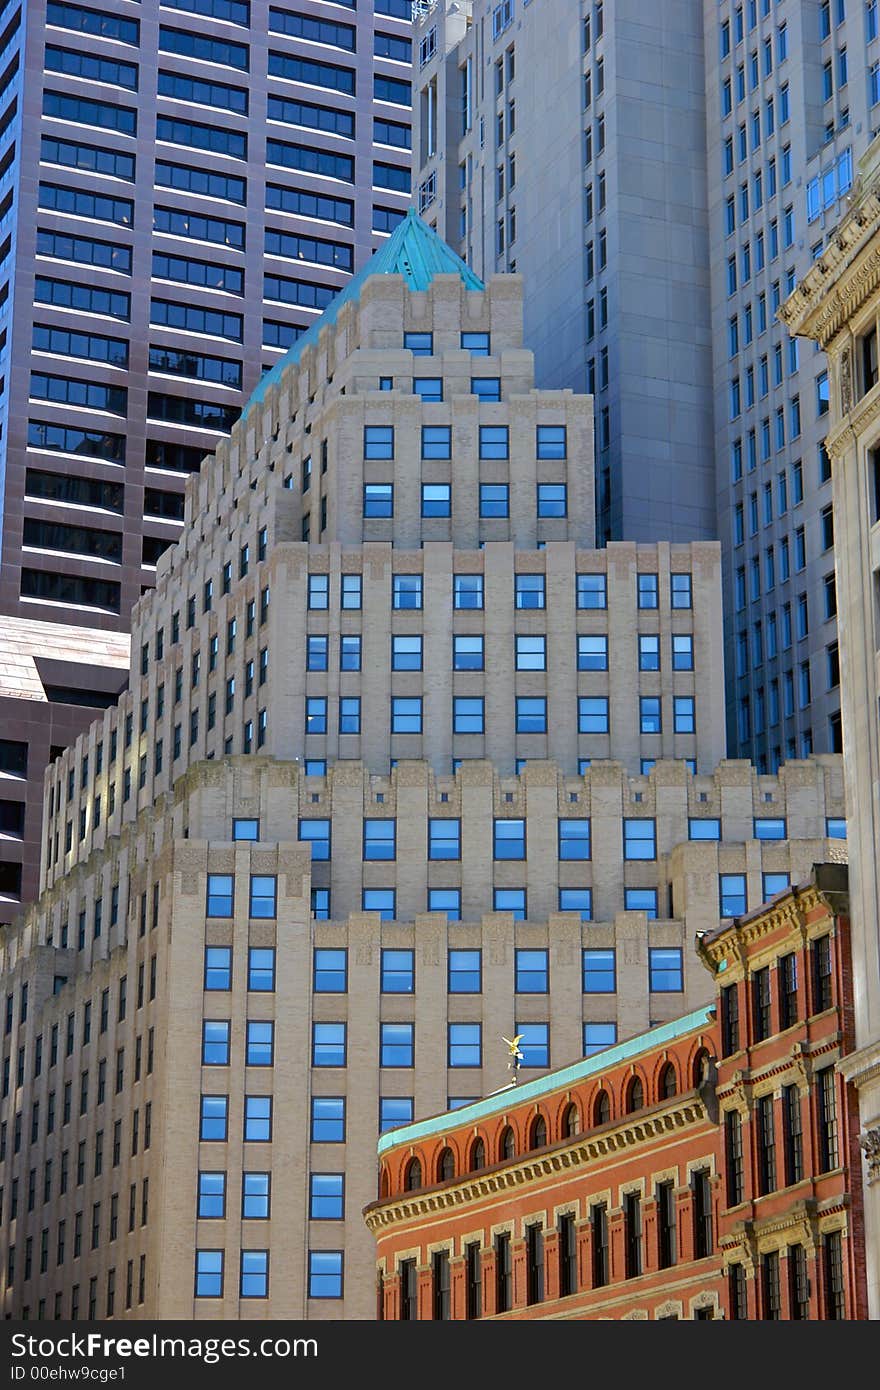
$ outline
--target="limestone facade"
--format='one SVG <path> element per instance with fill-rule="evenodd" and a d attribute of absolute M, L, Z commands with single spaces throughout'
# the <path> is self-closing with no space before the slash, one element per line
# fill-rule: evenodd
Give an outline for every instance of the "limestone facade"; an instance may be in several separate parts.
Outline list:
<path fill-rule="evenodd" d="M 880 141 L 875 139 L 861 163 L 859 186 L 853 205 L 826 250 L 783 307 L 782 315 L 791 333 L 814 339 L 826 351 L 830 382 L 830 430 L 825 444 L 832 461 L 844 743 L 844 763 L 852 825 L 853 948 L 857 1051 L 844 1065 L 859 1092 L 867 1182 L 865 1217 L 870 1317 L 880 1318 L 880 958 L 880 660 L 877 649 L 880 618 L 880 385 L 877 368 L 877 345 L 880 332 Z"/>
<path fill-rule="evenodd" d="M 6 990 L 0 1172 L 3 1202 L 4 1311 L 16 1317 L 374 1317 L 373 1247 L 358 1213 L 375 1197 L 376 1130 L 486 1095 L 507 1079 L 503 1037 L 524 1030 L 532 1042 L 524 1079 L 706 1004 L 712 985 L 691 949 L 695 934 L 718 925 L 721 873 L 743 883 L 749 905 L 762 902 L 770 882 L 799 881 L 840 842 L 826 839 L 826 821 L 843 815 L 836 760 L 789 765 L 779 778 L 760 778 L 744 763 L 723 763 L 712 776 L 692 776 L 681 762 L 661 763 L 644 779 L 602 762 L 578 777 L 544 761 L 506 778 L 485 761 L 465 762 L 455 776 L 438 777 L 424 761 L 401 762 L 390 775 L 372 774 L 358 762 L 337 763 L 326 778 L 307 777 L 296 763 L 243 755 L 195 764 L 168 792 L 52 886 L 6 939 L 0 960 Z M 224 1251 L 221 1296 L 195 1296 L 195 1251 Z M 656 823 L 656 859 L 623 860 L 624 823 Z M 240 1297 L 241 1251 L 268 1259 L 267 1298 Z M 199 1218 L 199 1174 L 224 1175 L 224 1215 Z M 523 827 L 527 859 L 493 858 L 494 824 Z M 268 1217 L 243 1217 L 243 1175 L 269 1188 Z M 342 1297 L 324 1298 L 314 1256 L 328 1253 L 339 1265 Z M 589 859 L 563 860 L 566 830 L 575 821 L 590 828 Z M 492 909 L 495 891 L 526 889 L 527 916 Z M 657 914 L 626 909 L 625 886 L 657 895 Z M 719 819 L 722 841 L 688 840 L 689 822 Z M 427 911 L 429 888 L 460 895 L 461 909 Z M 762 820 L 785 819 L 788 840 L 756 839 Z M 428 829 L 446 854 L 456 827 L 461 859 L 429 858 Z M 361 910 L 362 892 L 391 890 L 386 912 Z M 220 1104 L 223 1138 L 199 1139 L 215 1119 L 202 1105 Z M 315 1194 L 324 1175 L 339 1196 L 325 1206 Z M 580 909 L 559 911 L 559 888 L 573 892 Z M 257 1105 L 252 1132 L 272 1138 L 246 1139 L 246 1105 Z M 394 858 L 365 859 L 375 844 Z"/>

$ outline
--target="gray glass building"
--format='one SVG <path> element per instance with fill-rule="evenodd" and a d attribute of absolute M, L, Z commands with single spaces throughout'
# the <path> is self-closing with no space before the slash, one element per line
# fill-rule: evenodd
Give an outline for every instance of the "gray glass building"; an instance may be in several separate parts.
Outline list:
<path fill-rule="evenodd" d="M 841 748 L 830 469 L 822 447 L 828 410 L 826 365 L 811 343 L 791 343 L 775 311 L 823 248 L 846 209 L 856 163 L 880 124 L 880 48 L 877 0 L 613 0 L 420 0 L 414 36 L 417 199 L 419 207 L 481 275 L 515 268 L 526 277 L 525 317 L 540 386 L 569 386 L 596 394 L 598 535 L 604 539 L 720 537 L 723 546 L 729 751 L 773 772 L 782 761 Z"/>

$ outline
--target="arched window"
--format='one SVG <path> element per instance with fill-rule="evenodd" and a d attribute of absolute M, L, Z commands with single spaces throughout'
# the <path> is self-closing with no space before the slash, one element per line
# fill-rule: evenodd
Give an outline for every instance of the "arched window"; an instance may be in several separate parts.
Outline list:
<path fill-rule="evenodd" d="M 478 1137 L 474 1142 L 471 1150 L 470 1165 L 470 1170 L 474 1172 L 482 1170 L 486 1165 L 486 1159 L 485 1144 L 482 1138 Z"/>
<path fill-rule="evenodd" d="M 384 1200 L 390 1196 L 390 1186 L 388 1173 L 386 1169 L 382 1170 L 380 1185 L 380 1198 Z"/>
<path fill-rule="evenodd" d="M 508 1125 L 502 1133 L 499 1145 L 499 1156 L 501 1160 L 512 1159 L 515 1155 L 516 1150 L 514 1132 Z"/>
<path fill-rule="evenodd" d="M 701 1048 L 697 1053 L 694 1059 L 693 1068 L 693 1087 L 697 1088 L 709 1078 L 710 1056 L 708 1052 L 705 1048 Z"/>
<path fill-rule="evenodd" d="M 627 1090 L 626 1109 L 627 1113 L 632 1113 L 642 1108 L 644 1104 L 644 1093 L 642 1081 L 638 1076 L 634 1076 L 631 1081 Z"/>
<path fill-rule="evenodd" d="M 580 1116 L 578 1106 L 574 1103 L 570 1103 L 563 1116 L 562 1133 L 563 1137 L 574 1138 L 580 1131 Z"/>
<path fill-rule="evenodd" d="M 677 1093 L 677 1079 L 675 1067 L 670 1061 L 663 1068 L 661 1072 L 659 1086 L 659 1092 L 660 1098 L 665 1099 L 674 1097 Z"/>
<path fill-rule="evenodd" d="M 535 1150 L 546 1146 L 547 1142 L 547 1127 L 546 1122 L 543 1116 L 538 1114 L 532 1124 L 530 1139 L 530 1149 Z"/>
<path fill-rule="evenodd" d="M 601 1090 L 597 1096 L 594 1105 L 594 1125 L 602 1125 L 610 1121 L 611 1113 L 610 1099 L 607 1091 Z"/>
<path fill-rule="evenodd" d="M 422 1185 L 422 1171 L 421 1164 L 418 1158 L 414 1157 L 409 1162 L 405 1171 L 404 1182 L 404 1190 L 408 1191 L 412 1191 L 420 1189 Z"/>
<path fill-rule="evenodd" d="M 438 1182 L 442 1182 L 450 1180 L 455 1177 L 455 1164 L 454 1155 L 448 1147 L 443 1149 L 439 1157 L 437 1167 L 437 1178 Z"/>

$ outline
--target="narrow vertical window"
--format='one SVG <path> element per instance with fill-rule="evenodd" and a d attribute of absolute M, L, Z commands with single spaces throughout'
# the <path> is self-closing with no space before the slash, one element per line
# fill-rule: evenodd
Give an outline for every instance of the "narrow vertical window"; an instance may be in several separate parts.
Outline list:
<path fill-rule="evenodd" d="M 759 1193 L 764 1196 L 776 1188 L 776 1166 L 775 1129 L 772 1094 L 761 1096 L 757 1101 L 755 1113 L 757 1124 Z"/>
<path fill-rule="evenodd" d="M 691 1181 L 692 1196 L 694 1247 L 694 1256 L 698 1259 L 707 1257 L 713 1253 L 712 1207 L 710 1177 L 707 1169 L 693 1170 Z"/>
<path fill-rule="evenodd" d="M 665 1181 L 658 1184 L 656 1192 L 657 1207 L 658 1261 L 660 1268 L 669 1268 L 676 1263 L 676 1217 L 674 1187 L 673 1181 Z"/>
<path fill-rule="evenodd" d="M 766 1252 L 762 1259 L 761 1272 L 762 1277 L 763 1315 L 763 1320 L 780 1320 L 781 1314 L 780 1282 L 779 1277 L 779 1251 Z"/>
<path fill-rule="evenodd" d="M 735 1110 L 728 1110 L 724 1116 L 727 1187 L 727 1206 L 734 1207 L 743 1202 L 744 1186 L 742 1132 L 742 1123 L 740 1113 Z"/>
<path fill-rule="evenodd" d="M 496 1270 L 496 1312 L 504 1312 L 510 1310 L 512 1303 L 512 1258 L 510 1234 L 506 1232 L 496 1235 L 495 1240 Z"/>
<path fill-rule="evenodd" d="M 526 1227 L 527 1283 L 527 1300 L 530 1305 L 542 1302 L 544 1297 L 544 1246 L 542 1226 L 535 1222 Z"/>
<path fill-rule="evenodd" d="M 451 1291 L 449 1255 L 447 1251 L 435 1251 L 432 1258 L 433 1304 L 433 1315 L 435 1320 L 449 1320 L 451 1316 L 451 1308 L 450 1295 Z"/>
<path fill-rule="evenodd" d="M 602 1287 L 607 1285 L 609 1277 L 609 1238 L 607 1208 L 603 1202 L 591 1206 L 590 1213 L 593 1258 L 592 1263 L 592 1279 L 593 1287 Z"/>
<path fill-rule="evenodd" d="M 801 1181 L 803 1177 L 803 1142 L 800 1095 L 797 1084 L 783 1086 L 782 1096 L 785 1175 L 786 1186 L 791 1186 Z"/>
<path fill-rule="evenodd" d="M 813 1013 L 819 1013 L 831 1008 L 833 1000 L 832 981 L 831 938 L 827 934 L 814 940 L 812 944 L 813 986 Z"/>
<path fill-rule="evenodd" d="M 827 1067 L 818 1073 L 816 1080 L 816 1091 L 820 1171 L 827 1172 L 837 1167 L 839 1160 L 835 1075 L 833 1067 Z"/>
<path fill-rule="evenodd" d="M 466 1308 L 467 1318 L 472 1320 L 480 1318 L 482 1313 L 481 1251 L 479 1241 L 467 1243 L 465 1248 L 466 1258 Z"/>
<path fill-rule="evenodd" d="M 789 1315 L 791 1320 L 807 1320 L 809 1316 L 809 1284 L 807 1270 L 807 1257 L 806 1248 L 801 1244 L 789 1247 L 787 1255 L 789 1293 Z"/>
<path fill-rule="evenodd" d="M 578 1285 L 577 1258 L 577 1234 L 574 1215 L 564 1214 L 559 1218 L 558 1225 L 559 1277 L 559 1291 L 561 1297 L 569 1296 L 577 1291 Z"/>
<path fill-rule="evenodd" d="M 416 1261 L 412 1259 L 401 1261 L 399 1268 L 400 1284 L 400 1320 L 418 1320 L 417 1285 L 417 1276 Z"/>
<path fill-rule="evenodd" d="M 738 985 L 725 986 L 721 991 L 721 1014 L 723 1054 L 726 1058 L 739 1050 L 739 1008 Z"/>
<path fill-rule="evenodd" d="M 624 1195 L 623 1213 L 624 1218 L 625 1271 L 627 1278 L 638 1277 L 642 1271 L 642 1225 L 641 1198 L 639 1192 L 629 1192 Z"/>
<path fill-rule="evenodd" d="M 770 1035 L 771 1023 L 771 1000 L 769 967 L 764 967 L 752 973 L 752 982 L 753 1028 L 755 1042 L 763 1041 Z"/>
<path fill-rule="evenodd" d="M 796 955 L 792 952 L 780 958 L 778 963 L 777 972 L 780 1019 L 780 1029 L 784 1030 L 794 1025 L 798 1018 L 797 983 L 797 964 Z"/>
<path fill-rule="evenodd" d="M 826 1234 L 824 1242 L 824 1262 L 826 1318 L 830 1320 L 842 1320 L 846 1317 L 843 1272 L 842 1234 L 838 1231 Z"/>
<path fill-rule="evenodd" d="M 748 1320 L 748 1305 L 745 1267 L 740 1264 L 731 1264 L 728 1269 L 728 1284 L 730 1315 L 731 1320 Z"/>

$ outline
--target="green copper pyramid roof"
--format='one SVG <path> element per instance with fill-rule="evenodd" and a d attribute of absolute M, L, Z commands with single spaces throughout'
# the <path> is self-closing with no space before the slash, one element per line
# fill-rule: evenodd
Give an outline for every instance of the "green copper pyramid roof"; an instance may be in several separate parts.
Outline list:
<path fill-rule="evenodd" d="M 436 274 L 458 274 L 468 290 L 484 290 L 484 283 L 426 222 L 411 208 L 385 243 L 331 301 L 323 313 L 260 380 L 242 411 L 243 419 L 251 406 L 262 401 L 268 388 L 277 383 L 286 367 L 298 360 L 304 347 L 316 343 L 322 326 L 335 321 L 342 306 L 349 301 L 357 300 L 367 279 L 376 275 L 403 275 L 409 290 L 427 290 Z"/>

